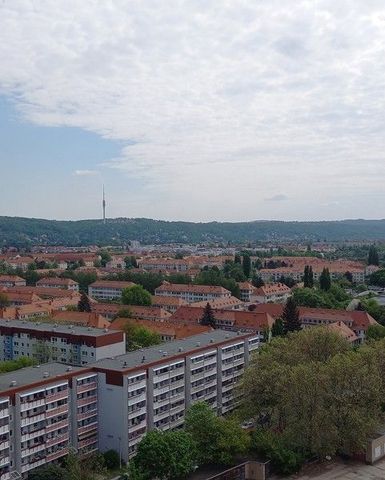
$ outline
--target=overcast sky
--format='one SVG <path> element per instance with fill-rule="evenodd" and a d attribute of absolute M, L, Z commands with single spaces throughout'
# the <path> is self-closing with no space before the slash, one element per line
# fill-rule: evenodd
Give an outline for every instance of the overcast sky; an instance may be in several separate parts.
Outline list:
<path fill-rule="evenodd" d="M 107 215 L 202 221 L 215 220 L 385 218 L 385 0 L 178 0 L 1 0 L 0 5 L 0 178 L 0 214 L 54 218 L 97 218 L 100 214 L 102 183 L 106 183 Z"/>

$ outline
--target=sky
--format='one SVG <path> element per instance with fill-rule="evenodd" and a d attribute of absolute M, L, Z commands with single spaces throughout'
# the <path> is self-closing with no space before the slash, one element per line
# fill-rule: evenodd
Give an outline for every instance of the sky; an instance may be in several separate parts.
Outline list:
<path fill-rule="evenodd" d="M 171 220 L 210 221 L 242 221 L 262 219 L 305 220 L 385 217 L 385 2 L 381 0 L 11 0 L 0 1 L 0 215 L 61 219 L 99 218 L 101 214 L 101 191 L 105 184 L 108 217 L 142 217 Z"/>

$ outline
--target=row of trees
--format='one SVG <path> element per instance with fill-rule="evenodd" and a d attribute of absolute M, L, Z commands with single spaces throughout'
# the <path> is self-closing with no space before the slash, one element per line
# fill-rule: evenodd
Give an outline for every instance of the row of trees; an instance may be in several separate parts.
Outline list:
<path fill-rule="evenodd" d="M 259 350 L 245 373 L 241 388 L 243 402 L 242 413 L 244 418 L 255 418 L 257 426 L 254 445 L 258 452 L 266 455 L 281 467 L 278 452 L 283 451 L 286 465 L 295 470 L 304 459 L 316 456 L 320 458 L 338 453 L 353 454 L 364 450 L 368 437 L 380 423 L 385 405 L 385 383 L 383 372 L 385 365 L 385 340 L 371 343 L 354 350 L 343 337 L 323 327 L 317 327 L 274 339 Z"/>

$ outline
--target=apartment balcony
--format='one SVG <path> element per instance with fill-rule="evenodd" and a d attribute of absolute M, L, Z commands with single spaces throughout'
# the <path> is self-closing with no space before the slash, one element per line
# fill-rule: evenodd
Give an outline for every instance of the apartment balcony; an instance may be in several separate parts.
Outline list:
<path fill-rule="evenodd" d="M 133 383 L 128 385 L 128 392 L 132 392 L 136 390 L 143 389 L 141 388 L 146 388 L 146 382 L 145 380 L 141 380 L 137 382 L 135 382 Z"/>
<path fill-rule="evenodd" d="M 82 393 L 93 390 L 97 390 L 97 382 L 95 381 L 93 382 L 89 382 L 89 383 L 78 386 L 77 387 L 77 394 Z"/>
<path fill-rule="evenodd" d="M 0 434 L 5 434 L 9 432 L 9 425 L 8 424 L 1 427 L 0 428 Z"/>
<path fill-rule="evenodd" d="M 9 416 L 9 409 L 7 408 L 0 410 L 0 419 L 4 418 Z"/>
<path fill-rule="evenodd" d="M 169 384 L 162 387 L 158 387 L 154 388 L 153 393 L 154 397 L 155 396 L 161 395 L 170 391 L 171 390 L 171 386 Z"/>
<path fill-rule="evenodd" d="M 131 419 L 132 419 L 138 416 L 146 413 L 148 407 L 144 406 L 140 408 L 131 412 L 128 412 L 128 418 Z"/>
<path fill-rule="evenodd" d="M 43 427 L 31 433 L 25 434 L 21 436 L 21 441 L 23 442 L 28 441 L 40 436 L 44 435 L 46 432 L 46 431 L 45 427 Z"/>
<path fill-rule="evenodd" d="M 45 429 L 46 433 L 50 433 L 56 430 L 58 430 L 67 426 L 68 426 L 68 420 L 64 420 L 59 422 L 58 422 L 47 425 Z"/>
<path fill-rule="evenodd" d="M 38 423 L 40 421 L 45 420 L 45 418 L 46 418 L 44 413 L 30 417 L 22 418 L 21 421 L 21 427 L 27 426 L 34 423 Z"/>
<path fill-rule="evenodd" d="M 68 404 L 49 410 L 46 411 L 46 418 L 51 418 L 55 416 L 63 414 L 68 412 Z"/>
<path fill-rule="evenodd" d="M 153 404 L 154 406 L 154 408 L 158 408 L 169 403 L 171 396 L 170 398 L 169 396 L 165 398 L 160 400 L 154 400 Z"/>
<path fill-rule="evenodd" d="M 43 465 L 48 462 L 47 457 L 46 458 L 40 459 L 34 462 L 23 465 L 21 469 L 21 472 L 24 473 L 28 471 Z"/>
<path fill-rule="evenodd" d="M 46 446 L 44 442 L 33 447 L 27 448 L 23 450 L 22 449 L 21 456 L 22 458 L 42 451 L 45 450 Z"/>
<path fill-rule="evenodd" d="M 222 392 L 227 392 L 233 389 L 235 385 L 234 383 L 228 383 L 230 384 L 222 385 Z"/>
<path fill-rule="evenodd" d="M 57 451 L 46 456 L 46 459 L 45 459 L 47 463 L 55 460 L 62 457 L 63 456 L 67 455 L 69 450 L 68 448 L 64 448 Z"/>
<path fill-rule="evenodd" d="M 0 451 L 4 450 L 8 448 L 9 448 L 10 443 L 7 439 L 7 441 L 1 442 L 0 445 Z"/>
<path fill-rule="evenodd" d="M 65 391 L 59 392 L 52 394 L 47 395 L 46 398 L 46 403 L 50 403 L 52 402 L 61 400 L 69 398 L 68 397 L 68 392 L 66 389 Z"/>
<path fill-rule="evenodd" d="M 83 434 L 87 433 L 94 430 L 97 430 L 98 426 L 98 422 L 96 421 L 92 423 L 92 424 L 80 427 L 78 427 L 78 434 L 79 436 Z"/>
<path fill-rule="evenodd" d="M 172 390 L 170 389 L 175 389 L 185 385 L 185 378 L 184 378 L 177 381 L 173 382 L 170 383 L 169 387 L 172 387 L 168 389 Z"/>
<path fill-rule="evenodd" d="M 236 355 L 238 355 L 242 353 L 244 354 L 244 347 L 241 348 L 236 350 L 233 350 L 229 352 L 222 352 L 221 359 L 222 357 L 222 361 L 230 358 Z"/>
<path fill-rule="evenodd" d="M 6 472 L 0 475 L 0 480 L 10 480 L 10 472 Z"/>
<path fill-rule="evenodd" d="M 128 442 L 129 446 L 133 446 L 136 445 L 142 440 L 145 433 L 141 434 L 136 437 L 128 440 Z"/>
<path fill-rule="evenodd" d="M 69 440 L 69 435 L 67 432 L 66 434 L 59 436 L 55 438 L 47 439 L 46 442 L 46 446 L 47 448 L 64 442 L 68 442 Z"/>
<path fill-rule="evenodd" d="M 170 408 L 169 413 L 172 415 L 178 412 L 186 410 L 185 409 L 185 404 L 179 404 L 181 405 L 173 406 L 174 407 Z"/>
<path fill-rule="evenodd" d="M 93 403 L 95 403 L 97 400 L 97 396 L 95 395 L 93 396 L 87 397 L 82 399 L 78 399 L 77 402 L 77 406 L 82 406 L 87 405 Z"/>
<path fill-rule="evenodd" d="M 10 463 L 10 459 L 9 455 L 3 455 L 5 456 L 0 456 L 0 467 L 2 467 L 8 465 Z"/>
<path fill-rule="evenodd" d="M 128 431 L 129 433 L 133 433 L 142 428 L 146 428 L 147 427 L 147 423 L 145 418 L 144 420 L 134 425 L 128 425 Z"/>
<path fill-rule="evenodd" d="M 88 438 L 84 440 L 79 441 L 78 444 L 78 449 L 84 448 L 90 445 L 96 444 L 98 441 L 98 440 L 97 436 L 93 436 L 95 437 Z"/>
<path fill-rule="evenodd" d="M 128 405 L 133 405 L 142 401 L 146 400 L 146 393 L 144 392 L 136 396 L 129 397 L 128 400 Z"/>
<path fill-rule="evenodd" d="M 21 412 L 28 410 L 29 410 L 45 405 L 45 398 L 44 398 L 37 400 L 33 401 L 29 401 L 21 404 L 20 409 Z"/>
<path fill-rule="evenodd" d="M 86 412 L 80 413 L 77 414 L 77 420 L 80 421 L 94 416 L 97 415 L 97 410 L 96 408 L 92 410 Z"/>

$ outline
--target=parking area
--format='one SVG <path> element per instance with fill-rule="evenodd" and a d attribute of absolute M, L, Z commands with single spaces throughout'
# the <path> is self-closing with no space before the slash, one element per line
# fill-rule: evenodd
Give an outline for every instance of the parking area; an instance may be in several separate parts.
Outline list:
<path fill-rule="evenodd" d="M 381 460 L 374 465 L 368 465 L 356 462 L 347 462 L 339 461 L 328 464 L 324 464 L 323 466 L 315 466 L 309 470 L 306 474 L 291 476 L 290 479 L 294 480 L 385 480 L 385 460 Z"/>

